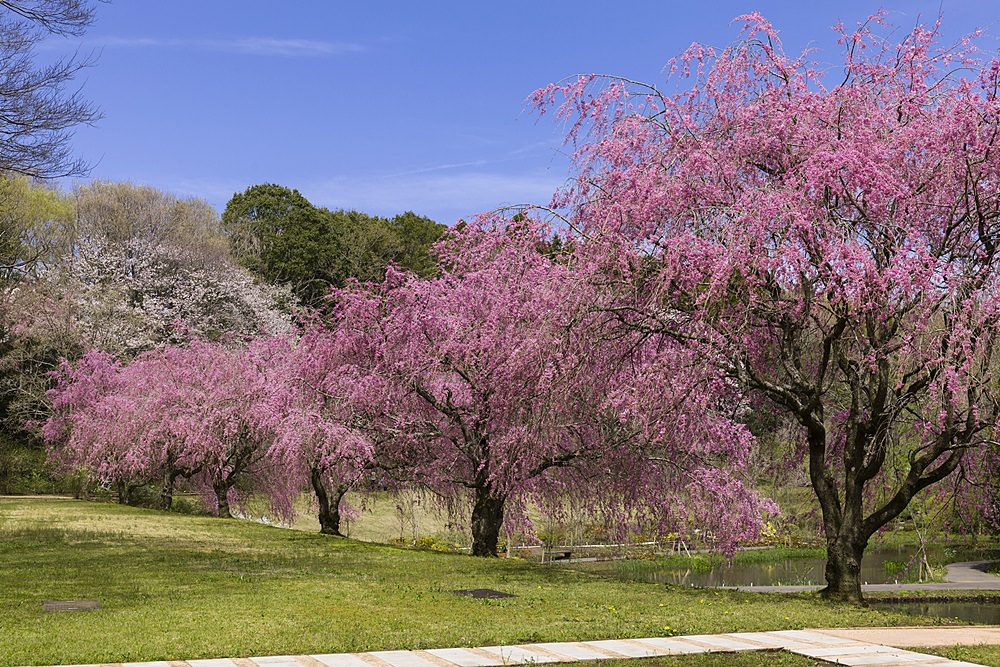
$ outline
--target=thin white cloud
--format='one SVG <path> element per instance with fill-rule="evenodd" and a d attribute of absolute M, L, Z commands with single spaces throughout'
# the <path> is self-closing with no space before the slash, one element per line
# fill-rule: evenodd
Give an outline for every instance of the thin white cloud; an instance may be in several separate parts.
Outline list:
<path fill-rule="evenodd" d="M 441 171 L 472 167 L 480 167 L 492 163 L 486 160 L 475 160 L 461 163 L 448 163 L 398 172 L 391 175 L 392 178 L 405 177 Z"/>
<path fill-rule="evenodd" d="M 312 57 L 341 55 L 366 51 L 365 45 L 352 42 L 328 41 L 301 39 L 284 39 L 268 37 L 256 37 L 225 39 L 188 39 L 133 37 L 118 37 L 110 36 L 88 38 L 83 45 L 89 47 L 106 48 L 159 49 L 191 49 L 243 55 L 263 56 Z M 58 45 L 54 40 L 47 40 L 47 44 Z"/>
<path fill-rule="evenodd" d="M 489 159 L 480 159 L 464 162 L 436 164 L 397 172 L 387 176 L 392 178 L 403 177 L 408 177 L 435 172 L 448 171 L 508 163 L 512 163 L 523 159 L 527 156 L 542 154 L 547 154 L 554 163 L 560 159 L 560 150 L 557 144 L 550 140 L 537 142 L 509 150 L 503 155 Z M 497 143 L 497 140 L 489 139 L 490 143 Z"/>

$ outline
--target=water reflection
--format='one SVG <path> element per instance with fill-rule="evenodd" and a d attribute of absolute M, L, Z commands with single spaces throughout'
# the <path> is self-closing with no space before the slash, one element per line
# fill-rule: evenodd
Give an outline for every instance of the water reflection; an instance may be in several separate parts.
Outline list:
<path fill-rule="evenodd" d="M 904 603 L 871 601 L 871 607 L 891 611 L 897 611 L 914 615 L 935 616 L 950 619 L 958 619 L 963 621 L 993 625 L 1000 624 L 1000 606 L 994 601 L 917 602 L 908 602 Z"/>
<path fill-rule="evenodd" d="M 825 585 L 825 559 L 815 558 L 788 558 L 783 560 L 760 563 L 726 563 L 706 571 L 660 567 L 656 567 L 655 563 L 643 562 L 616 561 L 592 564 L 588 569 L 601 571 L 624 579 L 698 587 L 787 585 Z M 905 575 L 900 566 L 909 562 L 914 552 L 913 548 L 887 548 L 870 551 L 863 560 L 861 576 L 863 583 L 903 583 Z M 932 561 L 939 560 L 943 554 L 933 552 L 928 555 Z"/>
<path fill-rule="evenodd" d="M 825 585 L 825 560 L 817 558 L 787 558 L 782 560 L 760 563 L 725 563 L 707 571 L 659 567 L 655 561 L 609 561 L 581 564 L 575 566 L 624 579 L 698 587 L 792 585 Z M 1000 598 L 977 600 L 921 602 L 893 602 L 869 601 L 873 607 L 916 615 L 933 616 L 970 622 L 1000 625 Z M 862 562 L 862 581 L 869 584 L 886 583 L 903 583 L 907 573 L 901 567 L 911 562 L 915 550 L 911 548 L 882 548 L 869 551 Z M 945 549 L 942 545 L 928 549 L 928 559 L 933 563 L 945 562 Z"/>

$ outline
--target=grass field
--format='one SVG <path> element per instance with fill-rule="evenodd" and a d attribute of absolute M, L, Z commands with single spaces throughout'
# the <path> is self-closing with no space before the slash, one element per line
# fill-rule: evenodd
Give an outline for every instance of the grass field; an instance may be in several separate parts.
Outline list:
<path fill-rule="evenodd" d="M 910 625 L 931 620 L 821 602 L 815 598 L 669 588 L 661 585 L 615 581 L 590 574 L 511 560 L 483 560 L 462 555 L 400 549 L 260 525 L 252 522 L 163 513 L 115 505 L 59 499 L 0 499 L 0 665 L 100 663 L 228 656 L 270 655 L 594 639 L 833 626 Z M 44 600 L 98 599 L 100 611 L 43 613 Z M 451 590 L 490 587 L 518 597 L 499 600 L 458 597 Z"/>

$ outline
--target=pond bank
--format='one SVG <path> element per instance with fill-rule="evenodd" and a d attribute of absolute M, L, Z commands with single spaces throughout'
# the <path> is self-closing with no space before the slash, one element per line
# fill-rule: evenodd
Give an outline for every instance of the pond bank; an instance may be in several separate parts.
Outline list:
<path fill-rule="evenodd" d="M 993 561 L 968 561 L 970 562 L 953 563 L 946 566 L 945 583 L 894 583 L 866 584 L 861 587 L 864 592 L 931 591 L 956 590 L 1000 590 L 1000 577 L 988 573 L 985 568 Z M 817 591 L 824 587 L 820 585 L 774 585 L 752 586 L 724 586 L 720 588 L 754 592 L 770 592 L 789 593 Z"/>

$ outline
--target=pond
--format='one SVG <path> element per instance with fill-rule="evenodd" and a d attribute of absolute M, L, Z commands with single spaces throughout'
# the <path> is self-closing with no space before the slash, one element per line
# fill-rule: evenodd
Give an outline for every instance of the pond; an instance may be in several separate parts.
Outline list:
<path fill-rule="evenodd" d="M 603 572 L 609 575 L 625 579 L 686 586 L 705 587 L 784 585 L 824 585 L 825 558 L 787 558 L 778 561 L 744 563 L 740 562 L 724 563 L 709 570 L 693 568 L 658 567 L 656 561 L 611 561 L 583 564 L 576 566 L 586 570 Z M 862 562 L 862 581 L 869 584 L 882 583 L 902 583 L 905 573 L 900 571 L 902 565 L 909 562 L 914 552 L 913 547 L 890 547 L 869 551 Z M 928 549 L 930 562 L 942 562 L 944 555 L 944 547 L 937 547 Z"/>
<path fill-rule="evenodd" d="M 986 598 L 981 600 L 973 600 L 896 602 L 870 601 L 870 605 L 874 608 L 890 611 L 896 611 L 914 615 L 935 616 L 950 619 L 959 619 L 963 621 L 993 625 L 1000 624 L 1000 606 L 996 598 Z"/>
<path fill-rule="evenodd" d="M 574 567 L 622 579 L 698 587 L 791 585 L 825 585 L 825 560 L 821 558 L 785 558 L 766 562 L 743 562 L 725 563 L 710 569 L 668 567 L 655 561 L 641 560 L 604 561 L 588 563 L 576 563 Z M 927 615 L 978 623 L 1000 625 L 1000 598 L 986 598 L 979 599 L 916 601 L 869 601 L 873 607 L 917 615 Z M 913 547 L 885 547 L 869 550 L 862 563 L 862 581 L 869 584 L 886 583 L 904 583 L 905 572 L 901 571 L 902 566 L 910 562 L 914 552 Z M 928 547 L 928 558 L 933 564 L 946 562 L 946 548 L 942 546 Z"/>

